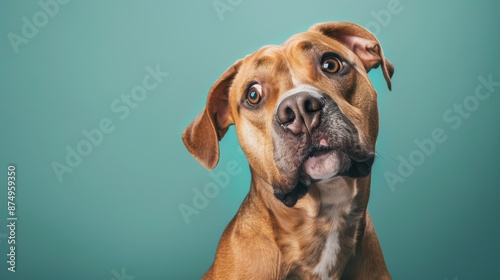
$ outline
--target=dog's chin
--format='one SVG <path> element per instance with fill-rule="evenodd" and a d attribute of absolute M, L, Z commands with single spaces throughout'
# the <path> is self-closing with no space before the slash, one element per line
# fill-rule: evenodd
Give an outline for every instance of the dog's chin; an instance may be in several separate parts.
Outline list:
<path fill-rule="evenodd" d="M 341 172 L 341 156 L 335 151 L 330 150 L 320 154 L 311 156 L 307 158 L 304 162 L 302 166 L 302 172 L 314 181 L 320 181 L 332 178 Z"/>
<path fill-rule="evenodd" d="M 364 177 L 371 173 L 371 167 L 373 163 L 374 156 L 369 155 L 354 159 L 341 151 L 325 146 L 313 147 L 304 157 L 297 169 L 298 172 L 296 176 L 285 184 L 275 184 L 275 196 L 287 206 L 292 207 L 296 204 L 299 199 L 305 195 L 313 184 L 323 181 L 327 181 L 337 176 L 360 177 Z M 277 186 L 290 186 L 285 189 Z"/>
<path fill-rule="evenodd" d="M 299 179 L 302 184 L 308 186 L 314 183 L 331 179 L 338 176 L 346 176 L 355 178 L 366 176 L 371 173 L 371 168 L 375 157 L 369 153 L 361 158 L 356 159 L 340 151 L 328 148 L 323 148 L 318 150 L 313 149 L 313 152 L 310 153 L 303 162 L 300 171 Z"/>

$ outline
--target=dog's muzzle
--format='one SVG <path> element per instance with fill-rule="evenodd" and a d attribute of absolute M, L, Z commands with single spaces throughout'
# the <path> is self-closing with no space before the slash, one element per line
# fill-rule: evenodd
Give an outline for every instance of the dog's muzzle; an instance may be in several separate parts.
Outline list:
<path fill-rule="evenodd" d="M 310 185 L 325 180 L 338 176 L 363 177 L 370 173 L 374 157 L 373 153 L 361 146 L 357 128 L 341 111 L 336 102 L 328 95 L 318 93 L 312 89 L 303 89 L 285 94 L 277 104 L 273 128 L 274 158 L 284 180 L 273 185 L 276 197 L 289 207 L 293 207 L 297 201 L 306 193 Z"/>

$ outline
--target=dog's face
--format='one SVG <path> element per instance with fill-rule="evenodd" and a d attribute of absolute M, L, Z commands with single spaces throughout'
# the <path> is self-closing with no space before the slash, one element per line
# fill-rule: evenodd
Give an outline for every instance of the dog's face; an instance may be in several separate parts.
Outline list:
<path fill-rule="evenodd" d="M 210 90 L 206 108 L 186 130 L 183 139 L 190 152 L 205 166 L 210 169 L 216 165 L 218 158 L 218 140 L 223 137 L 229 125 L 234 124 L 241 145 L 249 161 L 253 175 L 261 178 L 270 184 L 278 198 L 294 190 L 298 184 L 306 185 L 340 175 L 354 177 L 369 175 L 375 152 L 374 148 L 378 130 L 377 95 L 369 80 L 367 71 L 380 65 L 389 87 L 393 69 L 392 64 L 384 58 L 382 50 L 376 38 L 366 29 L 350 23 L 326 23 L 313 26 L 309 31 L 293 36 L 281 46 L 266 46 L 237 62 L 223 74 Z"/>

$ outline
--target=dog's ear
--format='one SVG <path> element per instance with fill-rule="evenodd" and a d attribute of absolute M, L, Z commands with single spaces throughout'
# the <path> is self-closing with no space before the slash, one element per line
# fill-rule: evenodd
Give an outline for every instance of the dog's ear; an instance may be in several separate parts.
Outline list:
<path fill-rule="evenodd" d="M 190 153 L 207 169 L 211 170 L 217 165 L 219 158 L 219 146 L 218 141 L 220 141 L 227 131 L 230 125 L 234 123 L 230 112 L 229 101 L 229 90 L 233 80 L 237 73 L 240 64 L 240 60 L 223 73 L 221 77 L 216 81 L 210 89 L 207 100 L 206 106 L 190 125 L 185 130 L 182 137 L 184 143 Z"/>
<path fill-rule="evenodd" d="M 362 61 L 365 69 L 368 73 L 371 68 L 376 68 L 381 65 L 383 74 L 389 89 L 391 89 L 391 78 L 394 72 L 394 66 L 384 57 L 382 49 L 378 40 L 370 31 L 356 24 L 345 22 L 330 22 L 326 23 L 322 23 L 312 26 L 308 31 L 316 31 L 321 33 L 342 43 L 352 50 Z"/>

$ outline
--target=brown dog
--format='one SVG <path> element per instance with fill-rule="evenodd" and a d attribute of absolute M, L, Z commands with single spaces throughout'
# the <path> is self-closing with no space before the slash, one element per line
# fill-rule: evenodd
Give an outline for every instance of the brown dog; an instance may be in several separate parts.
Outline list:
<path fill-rule="evenodd" d="M 388 86 L 394 69 L 391 63 L 385 59 L 379 41 L 367 30 L 353 23 L 336 22 L 313 25 L 307 32 L 293 36 L 281 46 L 266 46 L 238 61 L 217 80 L 210 90 L 205 108 L 183 133 L 183 141 L 195 158 L 210 170 L 216 166 L 219 156 L 218 142 L 227 131 L 230 125 L 234 123 L 240 144 L 248 159 L 252 176 L 251 187 L 238 212 L 226 229 L 220 241 L 214 263 L 203 279 L 390 279 L 373 225 L 367 210 L 370 189 L 371 169 L 375 153 L 375 145 L 378 129 L 377 95 L 367 75 L 368 70 L 380 66 Z"/>

